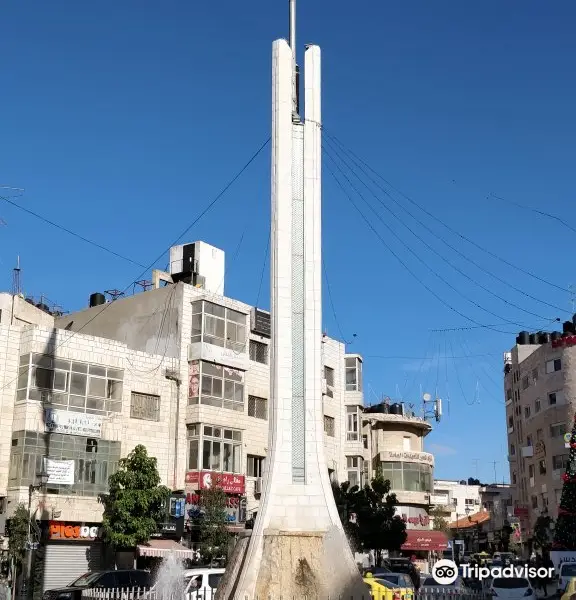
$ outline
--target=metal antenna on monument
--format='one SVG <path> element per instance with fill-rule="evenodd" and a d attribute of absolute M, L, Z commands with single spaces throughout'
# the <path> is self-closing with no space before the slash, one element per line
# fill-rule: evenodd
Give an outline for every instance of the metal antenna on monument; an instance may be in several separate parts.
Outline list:
<path fill-rule="evenodd" d="M 21 276 L 20 259 L 17 255 L 17 261 L 16 266 L 13 270 L 12 289 L 12 295 L 16 296 L 21 294 Z"/>
<path fill-rule="evenodd" d="M 423 409 L 424 419 L 433 419 L 437 422 L 441 421 L 442 411 L 442 400 L 437 397 L 433 399 L 431 393 L 425 393 L 422 395 L 423 405 Z M 432 404 L 431 408 L 427 408 L 429 404 Z"/>
<path fill-rule="evenodd" d="M 296 57 L 296 0 L 289 0 L 289 44 L 291 48 L 293 57 L 292 87 L 293 121 L 300 122 L 299 111 L 299 68 Z"/>
<path fill-rule="evenodd" d="M 105 294 L 109 296 L 112 302 L 119 298 L 119 297 L 124 296 L 124 292 L 117 289 L 114 289 L 110 290 L 105 290 Z"/>

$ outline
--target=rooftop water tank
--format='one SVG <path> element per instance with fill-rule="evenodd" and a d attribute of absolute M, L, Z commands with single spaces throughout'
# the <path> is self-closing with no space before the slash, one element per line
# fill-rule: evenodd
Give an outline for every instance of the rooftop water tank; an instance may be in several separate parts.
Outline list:
<path fill-rule="evenodd" d="M 522 345 L 527 345 L 529 342 L 529 333 L 525 331 L 521 331 L 517 337 L 516 340 L 517 344 Z"/>
<path fill-rule="evenodd" d="M 401 404 L 397 403 L 395 403 L 390 406 L 390 414 L 402 415 L 402 408 Z"/>
<path fill-rule="evenodd" d="M 529 343 L 532 345 L 538 344 L 538 335 L 535 333 L 533 333 L 529 335 Z"/>
<path fill-rule="evenodd" d="M 90 307 L 94 307 L 102 305 L 106 303 L 106 299 L 103 293 L 94 293 L 90 295 L 89 301 L 89 305 Z"/>
<path fill-rule="evenodd" d="M 556 341 L 560 339 L 561 339 L 561 333 L 557 331 L 555 331 L 551 333 L 551 341 Z"/>

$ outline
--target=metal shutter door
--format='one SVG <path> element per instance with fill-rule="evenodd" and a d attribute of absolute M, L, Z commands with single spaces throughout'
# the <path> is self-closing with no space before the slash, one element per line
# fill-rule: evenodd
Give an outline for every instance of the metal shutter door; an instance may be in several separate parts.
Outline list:
<path fill-rule="evenodd" d="M 56 588 L 64 587 L 86 572 L 101 570 L 101 544 L 96 542 L 89 544 L 76 543 L 70 544 L 47 544 L 44 562 L 44 591 Z"/>

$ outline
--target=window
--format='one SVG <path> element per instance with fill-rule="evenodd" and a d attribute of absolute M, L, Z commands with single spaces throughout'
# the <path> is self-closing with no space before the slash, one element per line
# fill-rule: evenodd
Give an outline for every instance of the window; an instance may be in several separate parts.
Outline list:
<path fill-rule="evenodd" d="M 363 442 L 363 447 L 366 449 L 368 449 L 368 435 L 364 435 L 362 436 Z"/>
<path fill-rule="evenodd" d="M 533 509 L 537 509 L 538 507 L 538 497 L 534 495 L 532 496 L 531 497 L 531 505 Z"/>
<path fill-rule="evenodd" d="M 347 441 L 358 441 L 359 437 L 359 407 L 355 406 L 346 406 L 347 416 Z"/>
<path fill-rule="evenodd" d="M 516 485 L 517 483 L 517 475 L 515 471 L 512 474 L 512 481 L 513 485 Z"/>
<path fill-rule="evenodd" d="M 532 371 L 532 379 L 535 384 L 538 380 L 539 374 L 538 368 L 534 368 Z"/>
<path fill-rule="evenodd" d="M 248 397 L 248 416 L 254 417 L 260 419 L 266 420 L 268 417 L 268 399 L 250 395 Z"/>
<path fill-rule="evenodd" d="M 325 415 L 324 416 L 324 431 L 326 435 L 330 437 L 334 437 L 335 435 L 335 419 L 332 417 Z"/>
<path fill-rule="evenodd" d="M 255 477 L 259 478 L 263 476 L 263 466 L 265 458 L 260 456 L 247 454 L 247 475 L 251 477 Z"/>
<path fill-rule="evenodd" d="M 558 404 L 560 404 L 561 396 L 561 392 L 553 392 L 548 394 L 548 398 L 549 404 L 550 406 Z"/>
<path fill-rule="evenodd" d="M 40 401 L 57 409 L 98 414 L 109 412 L 121 412 L 122 408 L 123 382 L 124 372 L 118 369 L 97 365 L 70 361 L 43 354 L 27 354 L 20 357 L 17 400 L 31 400 Z"/>
<path fill-rule="evenodd" d="M 432 466 L 418 463 L 400 462 L 386 461 L 381 463 L 383 478 L 390 480 L 392 491 L 399 490 L 430 493 L 432 490 Z"/>
<path fill-rule="evenodd" d="M 541 408 L 541 403 L 540 399 L 536 399 L 535 402 L 535 413 L 536 413 L 540 412 Z"/>
<path fill-rule="evenodd" d="M 522 380 L 522 389 L 524 389 L 524 390 L 528 388 L 530 384 L 530 381 L 528 376 L 524 376 Z"/>
<path fill-rule="evenodd" d="M 160 418 L 160 396 L 140 393 L 136 392 L 131 392 L 131 398 L 130 417 L 132 418 L 159 422 Z"/>
<path fill-rule="evenodd" d="M 363 458 L 358 456 L 347 456 L 347 472 L 348 482 L 350 483 L 350 487 L 359 486 L 361 485 L 361 474 L 363 466 Z"/>
<path fill-rule="evenodd" d="M 249 344 L 249 354 L 250 360 L 256 362 L 267 365 L 268 363 L 268 345 L 264 343 L 250 339 Z"/>
<path fill-rule="evenodd" d="M 565 434 L 566 427 L 564 423 L 556 423 L 551 425 L 550 426 L 550 437 L 554 438 L 561 437 Z"/>
<path fill-rule="evenodd" d="M 562 363 L 561 359 L 553 359 L 555 360 L 550 360 L 546 362 L 545 372 L 548 374 L 558 371 L 560 371 L 562 367 Z"/>
<path fill-rule="evenodd" d="M 246 329 L 247 315 L 234 310 L 205 300 L 192 302 L 192 319 L 191 342 L 197 342 L 201 341 L 222 347 L 229 348 L 235 352 L 242 353 L 246 352 L 247 327 Z"/>
<path fill-rule="evenodd" d="M 508 417 L 508 426 L 509 430 L 513 430 L 513 416 L 511 415 L 509 416 Z"/>
<path fill-rule="evenodd" d="M 528 405 L 524 407 L 524 410 L 525 418 L 529 418 L 531 415 L 531 413 L 530 406 Z"/>
<path fill-rule="evenodd" d="M 569 454 L 562 454 L 560 455 L 554 455 L 552 458 L 552 462 L 553 470 L 566 470 L 569 460 Z"/>
<path fill-rule="evenodd" d="M 328 366 L 324 366 L 324 378 L 326 381 L 326 396 L 333 398 L 334 394 L 334 379 L 335 381 L 334 373 L 334 369 Z"/>
<path fill-rule="evenodd" d="M 403 439 L 403 450 L 406 451 L 411 451 L 411 440 L 410 436 L 404 436 Z"/>
<path fill-rule="evenodd" d="M 206 361 L 199 361 L 199 365 L 192 363 L 190 367 L 189 404 L 195 404 L 199 403 L 244 412 L 244 372 Z M 198 378 L 202 384 L 198 385 Z"/>
<path fill-rule="evenodd" d="M 194 424 L 189 426 L 187 434 L 188 440 L 189 457 L 188 470 L 206 470 L 222 472 L 241 473 L 241 459 L 242 443 L 241 431 L 209 425 Z"/>
<path fill-rule="evenodd" d="M 535 470 L 534 465 L 532 464 L 530 464 L 528 474 L 529 474 L 529 478 L 534 478 Z"/>
<path fill-rule="evenodd" d="M 533 446 L 532 437 L 531 435 L 527 435 L 526 438 L 526 445 L 529 447 Z"/>
<path fill-rule="evenodd" d="M 515 446 L 516 445 L 512 444 L 510 446 L 510 452 L 511 456 L 515 456 Z"/>
<path fill-rule="evenodd" d="M 541 429 L 537 429 L 536 433 L 536 437 L 537 441 L 542 441 L 544 436 L 543 435 L 543 430 Z"/>
<path fill-rule="evenodd" d="M 85 496 L 96 497 L 100 494 L 108 492 L 108 477 L 117 470 L 121 446 L 120 442 L 98 439 L 96 448 L 91 438 L 52 433 L 48 434 L 34 431 L 18 431 L 13 433 L 9 473 L 9 486 L 26 487 L 37 482 L 37 474 L 42 471 L 46 448 L 50 447 L 50 459 L 57 461 L 64 460 L 74 460 L 74 484 L 68 485 L 50 483 L 47 487 L 47 494 L 64 494 L 68 496 Z"/>
<path fill-rule="evenodd" d="M 465 501 L 465 505 L 468 506 L 473 506 L 475 502 L 474 503 L 474 499 L 468 498 L 466 498 Z"/>
<path fill-rule="evenodd" d="M 512 401 L 512 388 L 511 390 L 510 388 L 506 390 L 506 401 Z"/>
<path fill-rule="evenodd" d="M 345 364 L 346 391 L 355 391 L 359 392 L 362 391 L 362 360 L 358 357 L 345 357 Z"/>
<path fill-rule="evenodd" d="M 545 475 L 547 471 L 546 467 L 546 463 L 545 459 L 543 459 L 538 462 L 539 467 L 539 474 L 544 475 Z"/>

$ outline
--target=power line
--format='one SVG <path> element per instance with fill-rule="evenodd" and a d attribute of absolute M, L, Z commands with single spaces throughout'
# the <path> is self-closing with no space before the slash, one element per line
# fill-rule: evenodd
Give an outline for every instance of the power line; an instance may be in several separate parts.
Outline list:
<path fill-rule="evenodd" d="M 346 337 L 344 335 L 336 312 L 331 289 L 330 283 L 327 272 L 325 264 L 323 257 L 322 258 L 322 267 L 326 284 L 327 295 L 328 297 L 334 321 L 339 332 L 341 341 L 345 344 L 350 344 L 351 342 L 346 341 Z"/>
<path fill-rule="evenodd" d="M 383 355 L 362 355 L 366 358 L 384 359 L 391 360 L 433 360 L 433 357 L 425 356 L 405 356 Z M 457 359 L 463 359 L 473 357 L 479 358 L 480 357 L 491 357 L 500 356 L 500 353 L 487 353 L 483 354 L 477 354 L 465 356 L 466 355 L 445 355 L 441 357 L 444 359 L 450 360 Z"/>
<path fill-rule="evenodd" d="M 503 258 L 465 236 L 444 222 L 429 211 L 406 194 L 394 186 L 366 162 L 357 155 L 351 150 L 346 150 L 352 155 L 374 174 L 388 185 L 392 189 L 455 235 L 489 255 L 503 263 L 539 281 L 564 292 L 568 292 L 567 289 L 534 274 Z M 326 131 L 323 125 L 323 131 L 337 142 L 341 146 L 345 148 L 344 144 L 335 136 Z"/>
<path fill-rule="evenodd" d="M 510 204 L 522 209 L 556 221 L 574 233 L 576 233 L 576 228 L 573 227 L 567 222 L 559 216 L 524 205 L 516 201 L 501 197 L 495 194 L 491 193 L 487 196 Z"/>
<path fill-rule="evenodd" d="M 269 137 L 256 151 L 242 167 L 199 214 L 171 244 L 165 249 L 154 260 L 145 270 L 138 275 L 135 280 L 126 286 L 124 293 L 136 282 L 140 280 L 166 253 L 169 249 L 177 244 L 210 210 L 224 195 L 254 161 L 269 143 L 271 138 Z M 76 330 L 72 331 L 69 336 L 54 349 L 54 353 L 65 344 L 78 334 L 102 314 L 102 313 L 114 303 L 107 303 L 91 318 Z M 16 377 L 0 388 L 1 391 L 13 383 L 19 378 Z"/>
<path fill-rule="evenodd" d="M 112 255 L 125 261 L 140 267 L 145 268 L 144 265 L 107 247 L 61 225 L 33 211 L 22 206 L 5 196 L 0 195 L 0 199 L 26 213 L 33 216 L 38 219 L 83 241 Z"/>
<path fill-rule="evenodd" d="M 326 167 L 348 199 L 359 213 L 362 218 L 383 244 L 388 250 L 413 277 L 430 293 L 448 308 L 468 321 L 485 328 L 499 333 L 510 334 L 510 332 L 497 329 L 488 325 L 485 325 L 466 315 L 454 307 L 422 281 L 399 255 L 395 252 L 374 227 L 370 221 L 362 212 L 346 190 L 331 168 L 327 164 Z M 389 226 L 383 221 L 378 213 L 375 213 L 394 236 L 398 238 L 405 247 L 437 277 L 457 293 L 479 308 L 491 314 L 495 314 L 482 307 L 474 301 L 469 299 L 437 273 L 401 240 Z M 357 191 L 354 186 L 340 168 L 324 147 L 325 153 L 335 165 L 342 175 L 349 183 L 354 190 Z M 360 197 L 363 199 L 362 195 L 359 193 Z M 497 315 L 493 315 L 499 318 L 501 318 Z M 512 322 L 510 324 L 517 324 Z"/>
<path fill-rule="evenodd" d="M 461 275 L 485 291 L 508 305 L 533 316 L 544 319 L 548 318 L 528 310 L 506 299 L 477 281 L 467 273 L 454 264 L 420 236 L 393 211 L 383 201 L 363 180 L 346 161 L 330 139 L 334 136 L 327 134 L 324 138 L 330 140 L 332 150 L 338 155 L 340 159 L 354 175 L 386 210 L 391 214 L 415 237 L 431 251 Z M 567 310 L 539 299 L 525 292 L 481 266 L 458 249 L 438 235 L 425 223 L 400 203 L 363 168 L 362 164 L 355 160 L 351 153 L 342 148 L 342 152 L 347 153 L 358 168 L 374 185 L 429 233 L 461 257 L 491 277 L 529 298 L 543 304 L 568 313 Z"/>
<path fill-rule="evenodd" d="M 254 307 L 258 308 L 258 306 L 262 290 L 265 273 L 266 265 L 267 264 L 270 250 L 271 238 L 271 234 L 270 232 L 267 239 L 267 243 L 265 253 L 259 284 L 256 302 Z"/>

